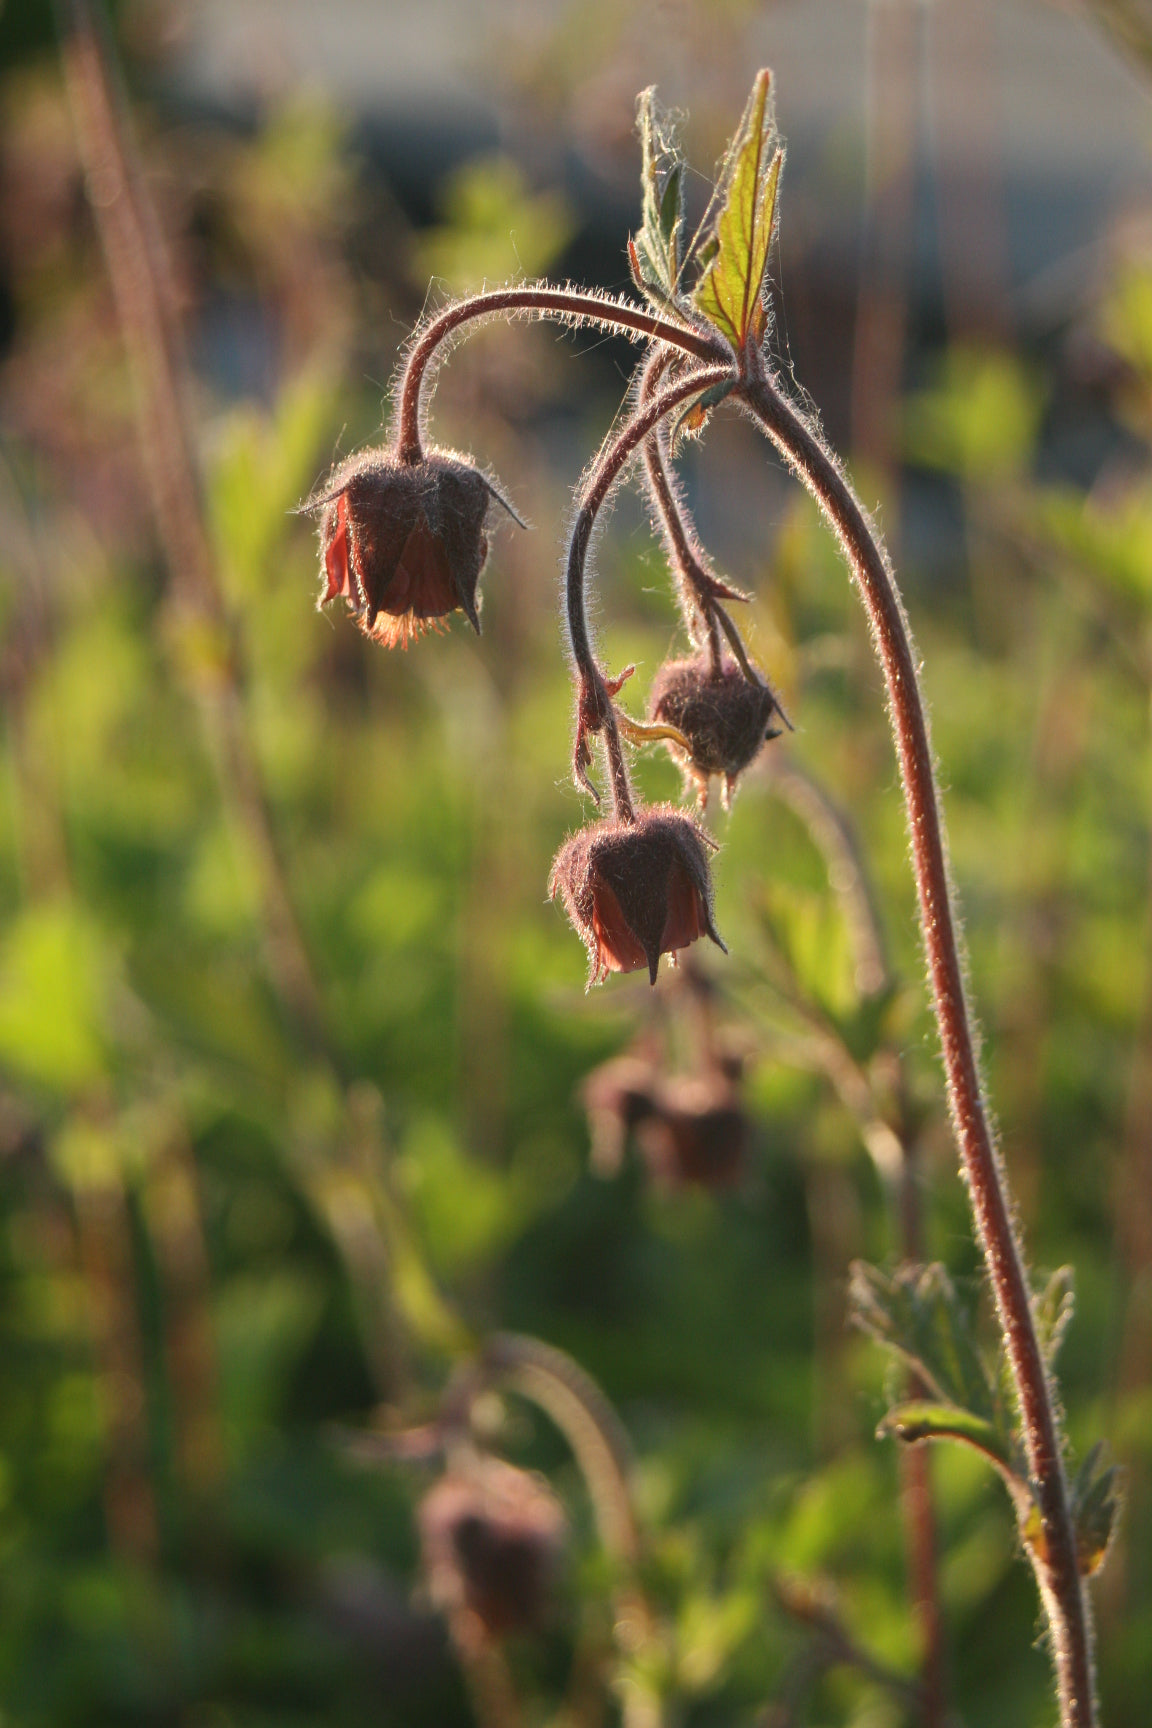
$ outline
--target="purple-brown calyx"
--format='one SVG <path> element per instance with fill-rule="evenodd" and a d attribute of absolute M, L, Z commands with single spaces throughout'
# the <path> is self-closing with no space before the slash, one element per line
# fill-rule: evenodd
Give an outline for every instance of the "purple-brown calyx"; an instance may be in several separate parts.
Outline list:
<path fill-rule="evenodd" d="M 494 498 L 513 514 L 487 477 L 466 460 L 448 452 L 433 451 L 419 464 L 403 465 L 386 449 L 360 451 L 337 469 L 323 490 L 304 508 L 320 512 L 322 583 L 318 607 L 343 597 L 363 633 L 389 647 L 406 645 L 431 628 L 442 629 L 450 613 L 460 609 L 479 634 L 478 581 L 488 554 L 487 515 Z"/>
<path fill-rule="evenodd" d="M 751 764 L 766 741 L 779 737 L 788 723 L 773 690 L 763 677 L 752 683 L 734 661 L 725 657 L 716 671 L 708 654 L 666 662 L 658 671 L 650 693 L 649 712 L 651 720 L 676 728 L 689 747 L 670 739 L 667 747 L 684 772 L 686 785 L 695 784 L 702 804 L 706 801 L 709 780 L 712 775 L 723 775 L 727 802 L 741 772 Z"/>
<path fill-rule="evenodd" d="M 546 1616 L 566 1536 L 566 1521 L 562 1508 L 542 1480 L 491 1456 L 474 1456 L 448 1472 L 429 1491 L 421 1503 L 418 1515 L 425 1571 L 431 1595 L 437 1606 L 453 1616 L 466 1615 L 471 1626 L 459 1629 L 489 1638 L 534 1627 Z"/>
<path fill-rule="evenodd" d="M 612 972 L 630 972 L 647 968 L 651 983 L 655 985 L 660 955 L 673 954 L 705 935 L 727 952 L 714 926 L 708 853 L 716 845 L 696 824 L 669 805 L 641 810 L 632 821 L 604 820 L 580 830 L 563 845 L 554 862 L 549 883 L 550 897 L 560 896 L 571 921 L 590 954 L 589 988 Z"/>

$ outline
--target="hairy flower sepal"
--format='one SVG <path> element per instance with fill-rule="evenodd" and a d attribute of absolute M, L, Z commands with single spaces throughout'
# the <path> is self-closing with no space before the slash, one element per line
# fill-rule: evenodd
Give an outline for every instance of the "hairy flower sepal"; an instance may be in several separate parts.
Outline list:
<path fill-rule="evenodd" d="M 587 772 L 592 760 L 588 739 L 590 734 L 599 733 L 612 723 L 614 713 L 618 722 L 622 717 L 615 709 L 613 700 L 635 671 L 635 665 L 629 665 L 616 677 L 606 677 L 595 671 L 581 677 L 577 700 L 576 730 L 573 754 L 573 772 L 575 783 L 580 789 L 589 793 L 598 805 L 600 797 Z"/>
<path fill-rule="evenodd" d="M 339 466 L 323 489 L 303 509 L 320 513 L 321 586 L 318 610 L 342 596 L 363 633 L 389 647 L 406 645 L 429 628 L 443 628 L 442 619 L 460 609 L 479 634 L 478 582 L 488 554 L 487 517 L 493 498 L 520 521 L 487 477 L 465 459 L 450 452 L 431 451 L 418 463 L 403 463 L 387 448 L 362 451 Z"/>
<path fill-rule="evenodd" d="M 571 922 L 590 953 L 589 988 L 610 973 L 647 969 L 654 985 L 661 954 L 677 952 L 705 934 L 726 953 L 713 921 L 712 889 L 708 855 L 716 843 L 694 823 L 670 805 L 642 810 L 633 822 L 605 819 L 573 834 L 556 855 L 549 881 L 550 898 L 560 895 Z"/>
<path fill-rule="evenodd" d="M 765 742 L 779 736 L 788 722 L 772 689 L 761 677 L 752 682 L 732 660 L 725 657 L 717 673 L 705 654 L 691 658 L 666 662 L 657 673 L 649 699 L 650 720 L 664 724 L 678 735 L 668 740 L 669 750 L 684 772 L 686 785 L 695 782 L 702 804 L 705 800 L 711 775 L 724 776 L 726 801 L 730 798 L 739 774 L 751 764 Z"/>

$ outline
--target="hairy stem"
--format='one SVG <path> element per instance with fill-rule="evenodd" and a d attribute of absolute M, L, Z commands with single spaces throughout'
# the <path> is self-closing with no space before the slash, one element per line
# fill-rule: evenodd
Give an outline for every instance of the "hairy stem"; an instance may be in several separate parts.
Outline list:
<path fill-rule="evenodd" d="M 689 398 L 731 376 L 730 365 L 698 368 L 675 380 L 637 409 L 621 430 L 605 445 L 592 467 L 581 490 L 569 546 L 566 581 L 566 608 L 572 654 L 578 677 L 580 723 L 590 730 L 603 730 L 611 768 L 616 815 L 625 822 L 635 819 L 612 701 L 592 651 L 585 604 L 585 568 L 595 520 L 630 457 L 666 415 Z"/>
<path fill-rule="evenodd" d="M 1008 1195 L 1006 1174 L 991 1128 L 979 1074 L 975 1036 L 965 995 L 963 969 L 925 707 L 921 697 L 909 629 L 891 567 L 843 473 L 817 434 L 785 399 L 755 356 L 737 394 L 821 507 L 844 552 L 866 608 L 884 674 L 907 811 L 923 938 L 946 1075 L 950 1107 L 981 1248 L 988 1268 L 1017 1399 L 1030 1474 L 1043 1529 L 1043 1557 L 1028 1547 L 1049 1623 L 1063 1728 L 1091 1728 L 1096 1721 L 1090 1616 L 1081 1581 L 1055 1402 L 1037 1335 L 1021 1247 Z"/>
<path fill-rule="evenodd" d="M 653 1640 L 655 1626 L 654 1615 L 635 1577 L 640 1548 L 629 1485 L 631 1458 L 627 1436 L 612 1406 L 596 1384 L 567 1354 L 533 1337 L 500 1332 L 489 1339 L 478 1358 L 466 1365 L 451 1381 L 442 1406 L 441 1427 L 466 1427 L 473 1399 L 491 1386 L 505 1387 L 535 1404 L 552 1420 L 568 1442 L 589 1494 L 601 1545 L 623 1574 L 616 1588 L 614 1636 L 622 1658 L 633 1659 Z M 660 1728 L 662 1716 L 657 1696 L 624 1672 L 619 1681 L 624 1728 Z"/>
<path fill-rule="evenodd" d="M 670 561 L 679 579 L 677 590 L 685 626 L 690 637 L 694 636 L 693 604 L 705 626 L 711 674 L 718 679 L 721 674 L 722 664 L 719 630 L 709 578 L 687 516 L 666 462 L 661 429 L 656 429 L 644 440 L 643 455 L 647 488 L 664 535 Z M 642 405 L 651 399 L 668 364 L 668 352 L 657 350 L 645 368 L 638 399 Z"/>
<path fill-rule="evenodd" d="M 638 1540 L 628 1484 L 631 1461 L 627 1438 L 617 1415 L 596 1383 L 565 1353 L 532 1337 L 500 1332 L 490 1338 L 469 1373 L 474 1377 L 469 1394 L 492 1385 L 503 1385 L 532 1401 L 550 1417 L 569 1443 L 588 1490 L 601 1543 L 608 1555 L 631 1568 L 638 1558 Z"/>
<path fill-rule="evenodd" d="M 501 289 L 475 295 L 450 304 L 423 329 L 408 357 L 399 387 L 396 453 L 400 461 L 414 465 L 423 459 L 421 428 L 422 391 L 426 372 L 441 344 L 467 324 L 506 312 L 574 324 L 586 323 L 646 340 L 656 339 L 705 363 L 732 357 L 722 338 L 655 316 L 639 306 L 577 289 L 538 286 Z"/>

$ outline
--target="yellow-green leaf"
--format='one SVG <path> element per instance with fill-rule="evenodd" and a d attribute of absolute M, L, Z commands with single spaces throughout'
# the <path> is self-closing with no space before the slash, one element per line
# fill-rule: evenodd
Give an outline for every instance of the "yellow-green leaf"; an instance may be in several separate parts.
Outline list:
<path fill-rule="evenodd" d="M 740 350 L 750 337 L 758 341 L 763 328 L 760 295 L 775 218 L 777 191 L 784 150 L 777 143 L 770 96 L 772 75 L 766 68 L 758 73 L 739 131 L 729 151 L 722 178 L 724 200 L 715 226 L 716 254 L 694 293 L 698 309 Z"/>
<path fill-rule="evenodd" d="M 879 1424 L 878 1435 L 891 1434 L 908 1444 L 929 1440 L 947 1439 L 966 1444 L 983 1454 L 1004 1473 L 1014 1474 L 1013 1460 L 1005 1445 L 1004 1437 L 996 1426 L 968 1411 L 949 1404 L 939 1404 L 926 1400 L 903 1402 L 890 1410 Z"/>

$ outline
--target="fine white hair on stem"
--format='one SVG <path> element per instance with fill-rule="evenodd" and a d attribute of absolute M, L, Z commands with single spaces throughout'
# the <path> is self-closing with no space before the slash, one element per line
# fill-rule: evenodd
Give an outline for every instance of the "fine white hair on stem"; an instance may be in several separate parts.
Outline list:
<path fill-rule="evenodd" d="M 397 451 L 406 463 L 419 460 L 431 392 L 428 374 L 438 369 L 446 351 L 460 335 L 499 316 L 505 322 L 518 318 L 555 321 L 574 330 L 585 326 L 626 334 L 639 341 L 659 340 L 688 353 L 706 364 L 733 357 L 729 344 L 698 315 L 678 307 L 671 317 L 659 316 L 648 307 L 601 291 L 533 282 L 480 293 L 451 303 L 418 323 L 404 351 L 393 393 Z"/>

